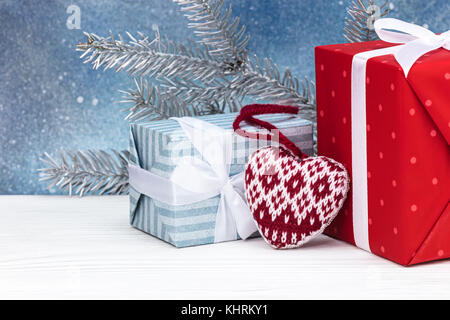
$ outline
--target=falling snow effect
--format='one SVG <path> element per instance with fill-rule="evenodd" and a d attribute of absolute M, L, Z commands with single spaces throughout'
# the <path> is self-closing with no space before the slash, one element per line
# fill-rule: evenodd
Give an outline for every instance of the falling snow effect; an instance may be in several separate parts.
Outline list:
<path fill-rule="evenodd" d="M 123 74 L 93 71 L 90 66 L 82 64 L 75 49 L 76 44 L 85 40 L 82 31 L 94 32 L 100 35 L 107 36 L 110 29 L 114 34 L 140 31 L 150 34 L 159 24 L 161 32 L 178 42 L 193 35 L 186 27 L 187 22 L 178 9 L 177 5 L 167 0 L 111 0 L 107 1 L 87 0 L 45 0 L 31 1 L 3 0 L 0 4 L 0 132 L 0 194 L 48 194 L 44 184 L 39 183 L 37 169 L 42 165 L 39 160 L 44 151 L 52 152 L 62 148 L 78 149 L 97 148 L 127 149 L 128 139 L 128 127 L 116 103 L 120 97 L 118 90 L 132 84 L 132 80 Z M 251 36 L 249 49 L 262 57 L 272 57 L 282 69 L 289 66 L 295 75 L 314 77 L 314 65 L 313 46 L 343 42 L 342 33 L 346 7 L 351 0 L 230 0 L 234 14 L 239 15 Z M 432 31 L 441 32 L 449 28 L 445 20 L 450 14 L 450 2 L 446 0 L 414 0 L 391 0 L 393 11 L 391 16 L 422 25 L 426 24 Z M 65 9 L 72 4 L 78 5 L 81 10 L 81 30 L 71 30 L 66 27 L 67 14 Z"/>

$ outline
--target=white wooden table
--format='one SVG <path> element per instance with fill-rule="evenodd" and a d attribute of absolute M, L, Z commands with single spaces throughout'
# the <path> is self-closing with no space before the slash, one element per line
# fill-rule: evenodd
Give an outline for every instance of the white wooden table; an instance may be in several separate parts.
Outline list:
<path fill-rule="evenodd" d="M 450 260 L 405 268 L 341 242 L 323 236 L 316 239 L 306 246 L 297 250 L 277 251 L 267 246 L 262 239 L 256 239 L 179 249 L 132 228 L 128 223 L 128 200 L 127 196 L 74 198 L 54 196 L 0 196 L 0 299 L 18 298 L 61 299 L 95 298 L 152 299 L 275 299 L 383 298 L 390 299 L 428 298 L 450 299 Z"/>

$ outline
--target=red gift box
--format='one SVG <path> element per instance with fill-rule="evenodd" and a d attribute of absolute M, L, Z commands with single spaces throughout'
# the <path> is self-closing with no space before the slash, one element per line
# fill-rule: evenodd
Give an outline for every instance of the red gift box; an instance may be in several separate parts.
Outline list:
<path fill-rule="evenodd" d="M 403 265 L 411 265 L 428 261 L 450 258 L 450 76 L 450 51 L 441 48 L 425 54 L 415 63 L 407 76 L 393 55 L 377 50 L 385 48 L 389 52 L 394 45 L 383 41 L 375 41 L 363 43 L 330 45 L 316 48 L 317 115 L 318 141 L 318 153 L 344 163 L 352 179 L 352 187 L 343 209 L 326 231 L 329 236 L 342 240 Z"/>

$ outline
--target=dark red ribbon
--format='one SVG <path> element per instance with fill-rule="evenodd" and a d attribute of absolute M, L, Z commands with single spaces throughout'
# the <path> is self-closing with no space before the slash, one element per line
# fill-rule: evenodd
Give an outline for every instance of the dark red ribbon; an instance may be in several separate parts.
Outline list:
<path fill-rule="evenodd" d="M 271 136 L 265 134 L 248 132 L 240 128 L 241 121 L 245 121 L 250 124 L 270 130 L 268 131 L 278 130 L 279 143 L 283 145 L 295 155 L 301 158 L 305 158 L 309 156 L 305 154 L 275 126 L 268 122 L 255 118 L 255 115 L 284 113 L 287 114 L 298 114 L 299 107 L 270 104 L 254 104 L 252 105 L 248 105 L 242 108 L 239 115 L 238 115 L 233 124 L 234 131 L 241 136 L 253 139 L 262 140 L 260 139 L 271 140 Z"/>

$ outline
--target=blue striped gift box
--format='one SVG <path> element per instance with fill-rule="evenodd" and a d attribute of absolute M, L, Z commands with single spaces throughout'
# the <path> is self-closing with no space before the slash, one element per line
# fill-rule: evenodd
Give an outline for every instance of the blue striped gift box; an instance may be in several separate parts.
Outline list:
<path fill-rule="evenodd" d="M 175 206 L 157 201 L 139 193 L 134 189 L 130 187 L 130 222 L 132 226 L 172 244 L 177 247 L 183 247 L 214 243 L 214 235 L 217 209 L 219 204 L 219 196 L 189 205 Z M 200 155 L 187 138 L 176 120 L 164 120 L 151 122 L 131 124 L 130 143 L 131 163 L 162 177 L 169 178 L 181 158 L 188 156 L 201 159 Z M 259 116 L 258 118 L 268 121 L 276 126 L 305 153 L 312 154 L 313 150 L 312 123 L 297 116 L 276 114 Z M 275 142 L 259 141 L 251 140 L 236 136 L 233 142 L 232 162 L 230 166 L 230 176 L 242 172 L 251 153 L 268 144 L 275 145 Z M 232 130 L 232 124 L 238 113 L 203 116 L 199 118 L 227 130 Z M 259 129 L 247 126 L 242 127 L 249 131 L 254 131 Z"/>

